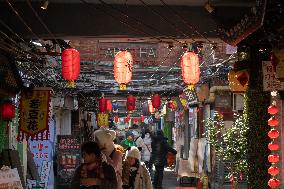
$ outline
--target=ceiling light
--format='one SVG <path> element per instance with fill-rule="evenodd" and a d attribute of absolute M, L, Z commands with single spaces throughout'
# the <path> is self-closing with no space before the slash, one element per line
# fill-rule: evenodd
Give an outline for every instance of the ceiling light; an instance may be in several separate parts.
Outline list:
<path fill-rule="evenodd" d="M 44 0 L 43 5 L 42 3 L 41 9 L 46 10 L 48 7 L 49 1 L 48 0 Z"/>

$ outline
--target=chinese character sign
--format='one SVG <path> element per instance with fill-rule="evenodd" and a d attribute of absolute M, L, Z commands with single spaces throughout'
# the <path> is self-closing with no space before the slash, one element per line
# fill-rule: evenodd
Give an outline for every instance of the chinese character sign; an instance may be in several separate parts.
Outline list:
<path fill-rule="evenodd" d="M 20 105 L 20 116 L 19 133 L 18 137 L 19 141 L 24 139 L 24 135 L 26 135 L 26 137 L 27 141 L 29 137 L 38 139 L 40 132 L 42 140 L 44 136 L 44 131 L 46 136 L 48 136 L 48 124 L 50 113 L 50 95 L 51 91 L 46 89 L 44 90 L 39 90 L 35 89 L 30 93 L 25 93 L 21 94 Z"/>
<path fill-rule="evenodd" d="M 284 90 L 284 82 L 280 82 L 278 79 L 276 79 L 274 70 L 271 61 L 264 61 L 262 62 L 263 78 L 263 90 L 266 91 Z"/>
<path fill-rule="evenodd" d="M 58 147 L 57 151 L 58 151 L 57 157 L 58 167 L 58 184 L 61 186 L 65 186 L 69 184 L 76 168 L 77 167 L 78 167 L 81 161 L 80 146 L 80 139 L 81 138 L 67 135 L 59 135 L 58 138 Z"/>
<path fill-rule="evenodd" d="M 12 169 L 11 169 L 7 167 L 2 167 L 0 171 L 0 189 L 23 189 L 20 178 L 18 172 L 16 168 Z"/>

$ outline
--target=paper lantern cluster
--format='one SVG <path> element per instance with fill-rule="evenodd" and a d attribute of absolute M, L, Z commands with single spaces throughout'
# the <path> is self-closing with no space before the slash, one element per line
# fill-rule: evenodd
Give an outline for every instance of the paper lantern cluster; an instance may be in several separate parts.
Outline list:
<path fill-rule="evenodd" d="M 268 125 L 269 125 L 271 129 L 268 133 L 268 135 L 272 141 L 268 144 L 268 149 L 271 150 L 271 154 L 268 156 L 268 160 L 271 165 L 268 170 L 268 174 L 272 175 L 271 176 L 271 178 L 268 182 L 269 187 L 272 188 L 278 188 L 280 185 L 280 180 L 279 180 L 276 178 L 279 173 L 280 173 L 280 169 L 278 168 L 276 164 L 279 162 L 280 158 L 281 157 L 277 154 L 277 150 L 279 150 L 279 145 L 277 141 L 275 141 L 279 136 L 280 134 L 278 130 L 277 129 L 279 122 L 276 116 L 278 112 L 278 108 L 276 105 L 276 101 L 273 101 L 272 105 L 268 107 L 268 112 L 271 116 L 271 117 L 268 121 Z"/>
<path fill-rule="evenodd" d="M 1 119 L 5 121 L 11 121 L 15 116 L 15 105 L 11 102 L 13 101 L 8 101 L 4 102 L 1 106 L 0 111 L 1 115 Z"/>
<path fill-rule="evenodd" d="M 107 99 L 103 97 L 102 96 L 99 100 L 98 104 L 98 108 L 99 112 L 97 116 L 97 123 L 98 127 L 103 127 L 107 128 L 109 125 L 108 118 L 109 120 L 109 112 L 113 111 L 111 110 L 113 109 L 111 100 Z"/>
<path fill-rule="evenodd" d="M 228 78 L 230 90 L 235 93 L 242 93 L 246 91 L 248 86 L 249 76 L 249 74 L 247 70 L 236 71 L 232 70 L 228 72 Z"/>
<path fill-rule="evenodd" d="M 131 53 L 125 50 L 126 51 L 120 51 L 115 55 L 114 64 L 114 77 L 116 81 L 120 86 L 120 90 L 125 90 L 126 88 L 126 84 L 130 81 L 132 77 L 132 73 L 133 59 Z"/>
<path fill-rule="evenodd" d="M 62 61 L 62 75 L 63 79 L 68 81 L 67 86 L 67 87 L 72 88 L 76 87 L 75 86 L 75 82 L 73 81 L 77 80 L 80 73 L 80 56 L 79 52 L 75 49 L 71 48 L 68 48 L 64 50 L 61 55 Z"/>
<path fill-rule="evenodd" d="M 182 77 L 183 81 L 188 85 L 190 86 L 194 85 L 199 82 L 200 74 L 199 62 L 199 58 L 198 55 L 193 52 L 186 52 L 182 57 L 181 61 Z"/>

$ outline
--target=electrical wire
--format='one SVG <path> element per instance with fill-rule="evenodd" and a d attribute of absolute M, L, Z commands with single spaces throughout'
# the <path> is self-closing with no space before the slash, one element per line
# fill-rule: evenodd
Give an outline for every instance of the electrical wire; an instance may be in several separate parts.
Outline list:
<path fill-rule="evenodd" d="M 210 43 L 212 43 L 209 39 L 199 32 L 195 26 L 191 24 L 187 21 L 181 16 L 172 8 L 166 3 L 165 4 L 164 0 L 160 0 L 161 3 L 169 9 L 167 10 L 170 10 L 175 16 L 179 17 L 184 24 L 190 29 L 192 30 L 200 36 L 205 39 Z"/>

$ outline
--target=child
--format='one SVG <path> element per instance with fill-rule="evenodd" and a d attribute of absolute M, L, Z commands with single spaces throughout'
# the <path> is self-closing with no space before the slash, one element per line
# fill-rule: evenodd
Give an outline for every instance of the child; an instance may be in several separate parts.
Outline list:
<path fill-rule="evenodd" d="M 117 180 L 115 171 L 113 167 L 106 162 L 106 158 L 101 152 L 99 147 L 96 142 L 87 142 L 82 145 L 81 150 L 84 161 L 76 170 L 73 177 L 69 188 L 72 189 L 112 189 L 117 187 Z"/>
<path fill-rule="evenodd" d="M 136 147 L 132 146 L 127 149 L 126 153 L 126 157 L 123 163 L 122 179 L 123 185 L 123 189 L 152 189 L 152 185 L 150 175 L 144 163 L 140 162 L 141 155 L 139 149 Z"/>

